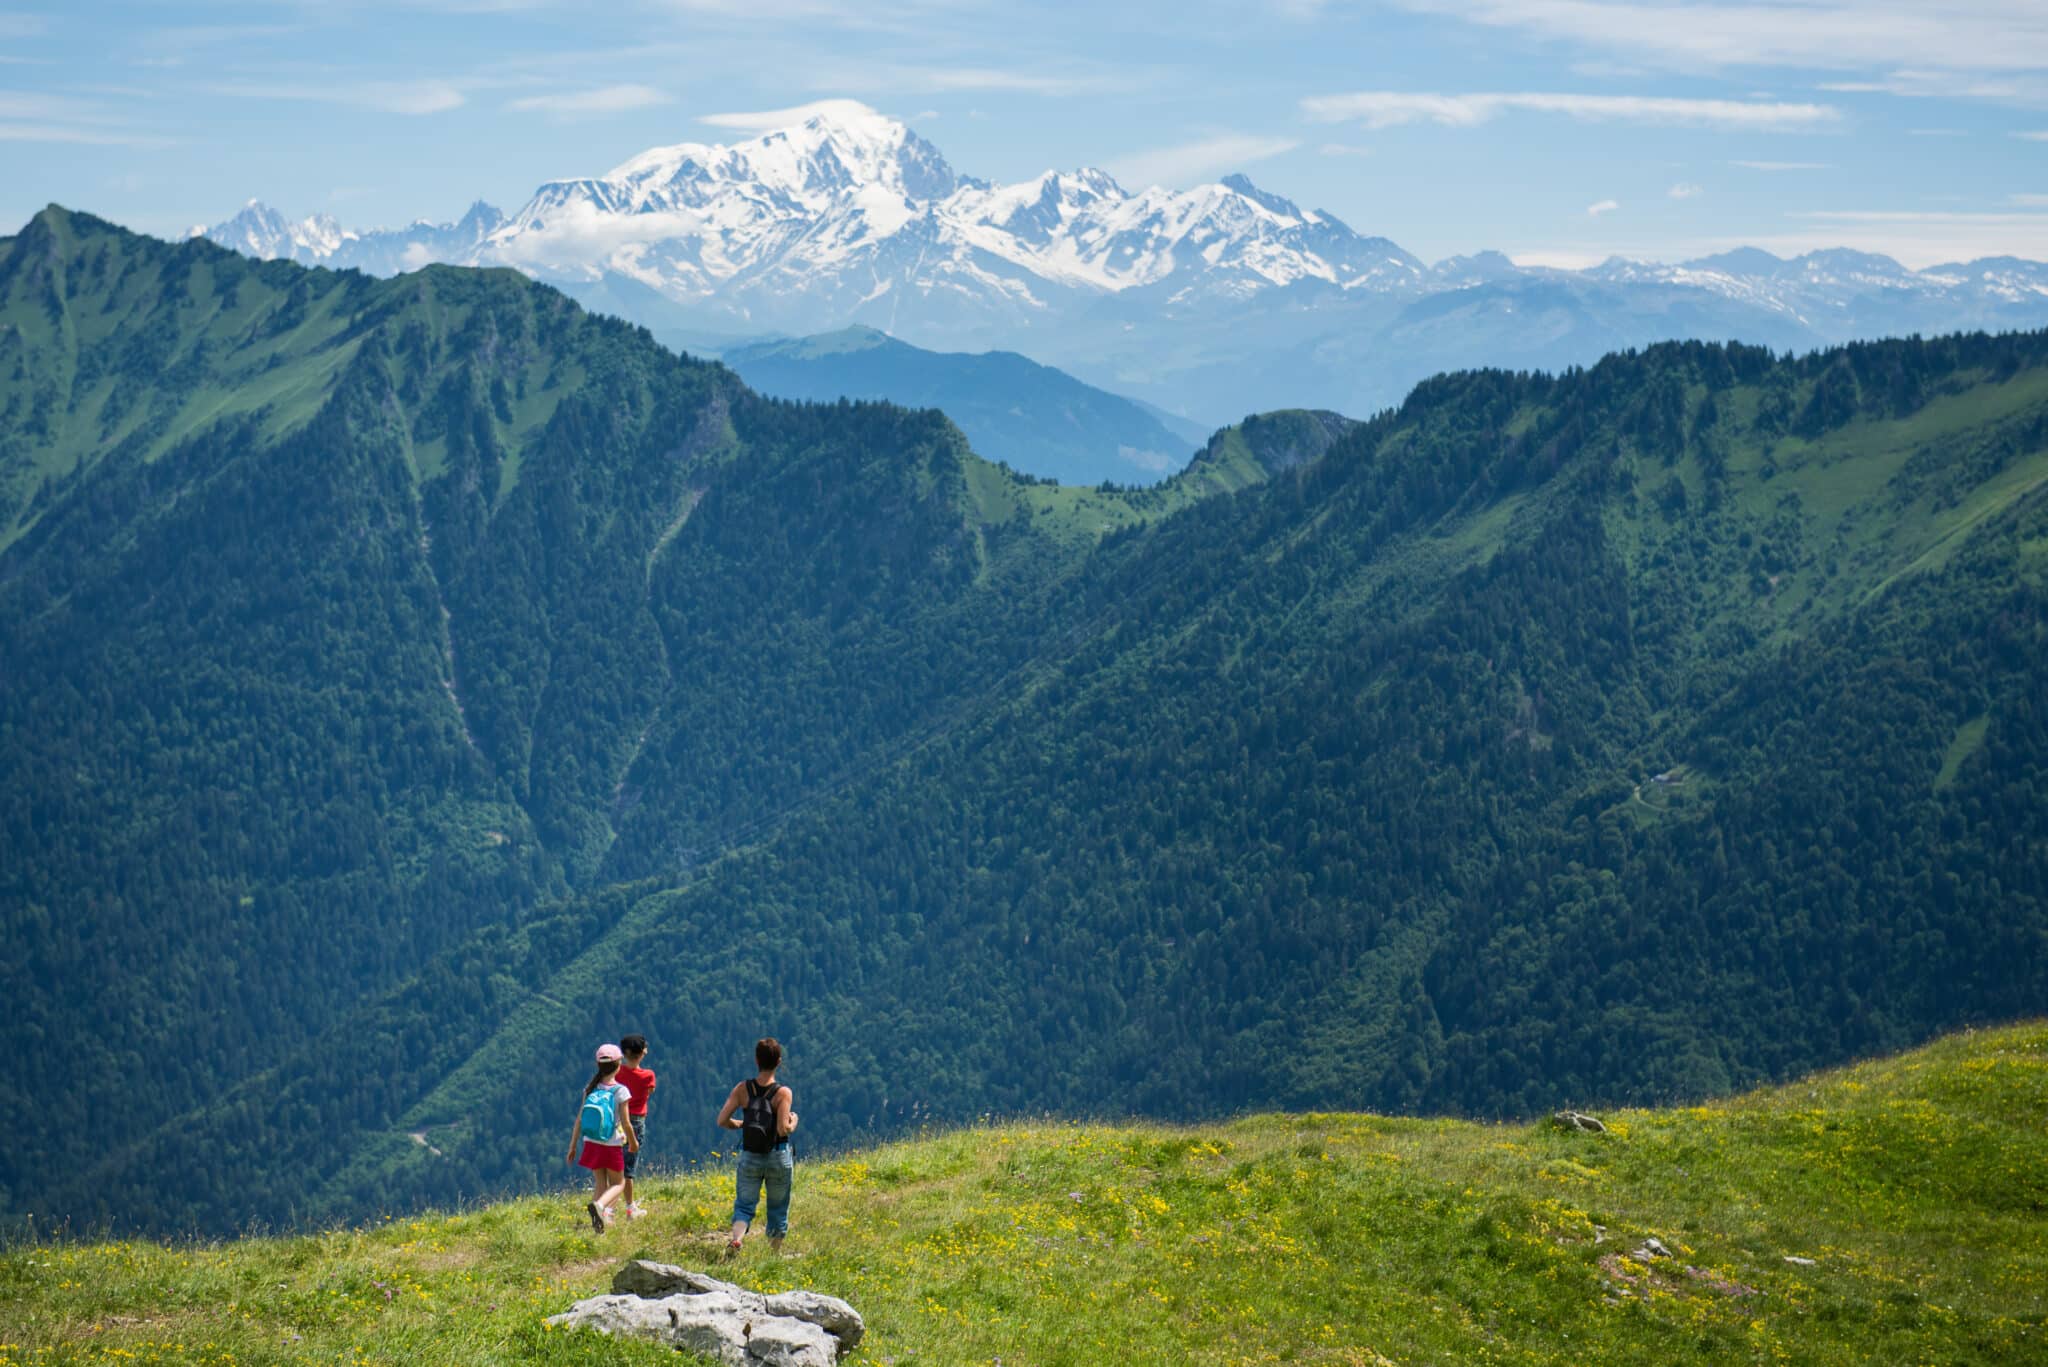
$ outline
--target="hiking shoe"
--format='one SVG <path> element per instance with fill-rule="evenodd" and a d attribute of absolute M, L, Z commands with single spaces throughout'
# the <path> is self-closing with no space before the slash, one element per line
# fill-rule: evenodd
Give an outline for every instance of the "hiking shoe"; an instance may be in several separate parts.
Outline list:
<path fill-rule="evenodd" d="M 592 1199 L 587 1205 L 586 1209 L 595 1233 L 601 1235 L 606 1231 L 607 1225 L 605 1213 L 599 1206 L 596 1201 Z"/>
<path fill-rule="evenodd" d="M 636 1219 L 643 1218 L 647 1213 L 646 1209 L 640 1204 L 636 1202 L 626 1208 L 626 1215 L 628 1219 Z"/>

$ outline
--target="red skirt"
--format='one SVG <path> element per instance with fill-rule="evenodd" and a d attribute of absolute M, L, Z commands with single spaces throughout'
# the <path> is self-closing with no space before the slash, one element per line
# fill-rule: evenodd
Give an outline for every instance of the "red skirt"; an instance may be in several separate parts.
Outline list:
<path fill-rule="evenodd" d="M 594 1171 L 605 1171 L 624 1172 L 624 1146 L 599 1144 L 591 1141 L 584 1141 L 578 1165 Z"/>

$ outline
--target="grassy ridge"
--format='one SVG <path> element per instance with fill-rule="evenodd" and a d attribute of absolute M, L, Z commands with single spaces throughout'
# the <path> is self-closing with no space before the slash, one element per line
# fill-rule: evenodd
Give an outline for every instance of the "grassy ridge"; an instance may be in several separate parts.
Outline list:
<path fill-rule="evenodd" d="M 1564 1362 L 1569 1361 L 2038 1362 L 2048 1321 L 2048 1023 L 1953 1036 L 1921 1050 L 1705 1107 L 1610 1114 L 1608 1134 L 1357 1115 L 1270 1115 L 1202 1128 L 1029 1124 L 965 1130 L 800 1166 L 790 1260 L 753 1247 L 724 1274 L 767 1291 L 805 1284 L 848 1296 L 869 1319 L 858 1362 Z M 728 1197 L 725 1169 L 709 1163 L 650 1182 L 651 1217 L 599 1240 L 580 1228 L 574 1202 L 560 1195 L 304 1238 L 197 1246 L 55 1243 L 0 1255 L 0 1362 L 675 1362 L 674 1355 L 545 1331 L 540 1319 L 605 1286 L 618 1259 L 638 1255 L 710 1267 Z M 685 1126 L 672 1110 L 661 1131 L 668 1152 Z M 1633 1256 L 1654 1235 L 1672 1257 Z"/>

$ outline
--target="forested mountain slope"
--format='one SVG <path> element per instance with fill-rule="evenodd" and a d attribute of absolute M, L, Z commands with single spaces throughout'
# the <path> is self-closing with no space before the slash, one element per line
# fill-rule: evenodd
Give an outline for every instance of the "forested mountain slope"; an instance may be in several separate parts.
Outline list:
<path fill-rule="evenodd" d="M 89 1051 L 123 1096 L 100 1120 L 96 1143 L 115 1152 L 343 1019 L 345 1010 L 418 974 L 422 961 L 545 896 L 602 881 L 620 829 L 643 831 L 616 858 L 666 867 L 784 809 L 1031 645 L 1004 624 L 1080 554 L 1079 518 L 1143 517 L 1116 496 L 1025 483 L 973 457 L 944 418 L 875 405 L 807 409 L 759 400 L 721 368 L 676 359 L 639 330 L 598 318 L 511 273 L 436 269 L 390 281 L 248 261 L 206 244 L 168 245 L 54 208 L 0 246 L 0 886 L 11 1016 L 0 1074 L 1 1120 L 26 1138 L 0 1158 L 10 1205 L 60 1140 L 30 1118 L 52 1052 Z M 984 535 L 982 506 L 1039 514 Z"/>
<path fill-rule="evenodd" d="M 1558 1099 L 1694 1096 L 2042 1005 L 2048 996 L 2043 577 L 2048 571 L 2048 336 L 1889 342 L 1783 361 L 1756 349 L 1674 344 L 1558 376 L 1454 374 L 1366 424 L 1294 412 L 1221 433 L 1176 482 L 1123 496 L 1020 481 L 970 456 L 944 420 L 878 406 L 777 405 L 511 275 L 434 271 L 390 281 L 240 265 L 281 293 L 334 291 L 328 339 L 273 368 L 325 367 L 297 427 L 276 404 L 64 475 L 50 435 L 10 428 L 9 467 L 59 473 L 0 560 L 7 941 L 28 948 L 6 982 L 41 1042 L 113 1018 L 142 1093 L 77 1182 L 37 1195 L 45 1208 L 156 1226 L 320 1217 L 532 1183 L 560 1167 L 556 1133 L 592 1040 L 637 1028 L 655 1039 L 678 1154 L 758 1032 L 784 1038 L 814 1146 L 930 1118 L 1043 1108 L 1185 1116 L 1259 1105 L 1527 1111 Z M 103 294 L 64 294 L 98 251 L 227 269 L 207 246 L 168 248 L 53 212 L 7 246 L 8 373 L 57 375 Z M 93 982 L 88 953 L 156 938 L 219 975 L 172 977 L 163 1019 L 194 1041 L 170 1069 L 140 956 Z M 264 900 L 350 877 L 412 903 Z M 223 813 L 147 841 L 125 803 L 196 816 L 214 793 Z M 162 714 L 163 736 L 107 740 L 104 717 Z M 28 1096 L 35 1052 L 13 1049 L 0 1092 Z M 331 788 L 357 818 L 324 826 L 311 799 Z M 225 369 L 254 331 L 212 344 L 207 364 Z M 262 1057 L 220 1047 L 254 1020 Z M 224 1156 L 287 1182 L 238 1183 Z M 224 846 L 256 830 L 267 866 Z M 157 304 L 181 328 L 209 304 Z M 276 962 L 236 947 L 271 934 Z"/>

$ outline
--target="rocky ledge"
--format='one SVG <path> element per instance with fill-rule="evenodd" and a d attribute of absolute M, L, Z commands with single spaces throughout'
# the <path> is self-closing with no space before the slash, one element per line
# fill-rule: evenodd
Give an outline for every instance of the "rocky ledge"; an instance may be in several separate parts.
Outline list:
<path fill-rule="evenodd" d="M 613 1279 L 613 1294 L 585 1299 L 546 1322 L 553 1326 L 590 1328 L 609 1335 L 638 1338 L 709 1356 L 731 1367 L 829 1367 L 858 1344 L 864 1333 L 863 1319 L 846 1301 L 807 1290 L 767 1296 L 678 1266 L 636 1259 L 624 1265 Z"/>

